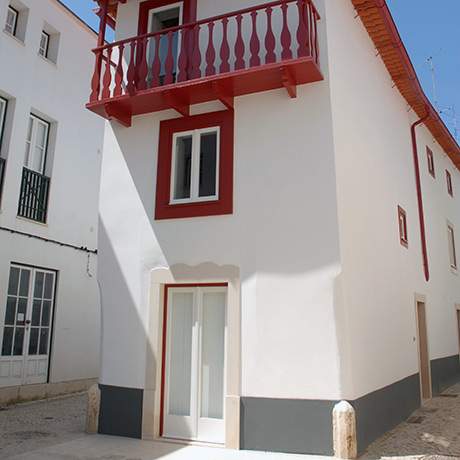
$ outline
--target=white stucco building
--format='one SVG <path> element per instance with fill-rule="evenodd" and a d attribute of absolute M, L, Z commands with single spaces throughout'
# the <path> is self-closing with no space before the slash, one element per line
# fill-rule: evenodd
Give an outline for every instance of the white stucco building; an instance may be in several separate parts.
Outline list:
<path fill-rule="evenodd" d="M 237 449 L 332 454 L 332 409 L 338 401 L 347 400 L 356 408 L 358 450 L 404 419 L 422 403 L 459 377 L 459 328 L 460 288 L 455 241 L 460 238 L 460 149 L 422 91 L 384 0 L 227 1 L 201 0 L 100 0 L 100 13 L 115 29 L 117 42 L 103 46 L 105 20 L 100 31 L 89 109 L 112 121 L 106 131 L 102 172 L 98 274 L 102 292 L 102 348 L 100 432 L 149 439 L 171 439 L 221 444 Z"/>
<path fill-rule="evenodd" d="M 0 0 L 0 56 L 3 63 L 0 74 L 0 198 L 0 403 L 83 390 L 99 376 L 100 299 L 96 275 L 99 177 L 105 122 L 85 109 L 90 77 L 94 66 L 90 51 L 97 35 L 58 0 Z"/>

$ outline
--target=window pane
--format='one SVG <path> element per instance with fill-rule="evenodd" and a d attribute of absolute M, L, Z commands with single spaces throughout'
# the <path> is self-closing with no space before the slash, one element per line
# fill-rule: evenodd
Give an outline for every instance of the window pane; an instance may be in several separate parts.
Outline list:
<path fill-rule="evenodd" d="M 217 157 L 217 132 L 203 134 L 201 135 L 200 144 L 200 161 L 199 184 L 199 197 L 216 196 L 216 179 Z"/>
<path fill-rule="evenodd" d="M 41 310 L 41 300 L 36 300 L 36 298 L 33 302 L 32 317 L 32 326 L 39 326 L 40 324 Z"/>
<path fill-rule="evenodd" d="M 193 293 L 173 293 L 171 297 L 172 301 L 169 307 L 170 313 L 169 317 L 170 331 L 169 379 L 169 415 L 190 416 L 191 382 L 192 352 L 193 305 Z"/>
<path fill-rule="evenodd" d="M 16 311 L 16 298 L 14 297 L 8 297 L 7 300 L 6 312 L 5 317 L 5 324 L 8 325 L 14 325 L 15 321 Z"/>
<path fill-rule="evenodd" d="M 16 267 L 11 267 L 10 272 L 9 280 L 8 293 L 10 295 L 17 295 L 18 292 L 19 278 L 20 269 Z"/>
<path fill-rule="evenodd" d="M 43 303 L 43 307 L 42 320 L 41 325 L 44 326 L 49 326 L 50 324 L 50 318 L 51 306 L 51 302 L 46 300 L 44 300 Z"/>
<path fill-rule="evenodd" d="M 15 333 L 13 349 L 13 355 L 16 356 L 21 356 L 23 353 L 24 332 L 24 327 L 17 327 Z"/>
<path fill-rule="evenodd" d="M 29 348 L 29 352 L 28 350 L 29 355 L 36 355 L 38 350 L 39 329 L 40 328 L 32 328 L 31 331 L 30 335 Z"/>
<path fill-rule="evenodd" d="M 5 327 L 4 330 L 2 346 L 2 356 L 9 356 L 11 355 L 12 343 L 13 339 L 14 329 L 13 327 Z"/>
<path fill-rule="evenodd" d="M 46 355 L 48 352 L 48 339 L 49 329 L 47 328 L 42 328 L 40 332 L 40 337 L 39 354 L 42 355 Z"/>
<path fill-rule="evenodd" d="M 47 299 L 52 299 L 53 291 L 53 278 L 54 278 L 53 274 L 49 273 L 48 272 L 45 276 L 45 281 L 44 298 Z"/>
<path fill-rule="evenodd" d="M 28 302 L 27 298 L 19 298 L 18 301 L 18 306 L 16 322 L 17 325 L 25 325 L 27 306 L 27 302 Z"/>
<path fill-rule="evenodd" d="M 223 419 L 223 414 L 224 394 L 223 396 L 224 382 L 225 312 L 225 307 L 226 297 L 225 293 L 204 293 L 203 298 L 202 350 L 201 389 L 201 417 Z"/>
<path fill-rule="evenodd" d="M 22 269 L 21 271 L 20 284 L 19 295 L 22 296 L 27 297 L 29 292 L 29 288 L 30 272 L 28 269 Z"/>
<path fill-rule="evenodd" d="M 44 122 L 38 121 L 37 124 L 37 133 L 36 144 L 44 149 L 46 146 L 47 135 L 48 127 Z"/>
<path fill-rule="evenodd" d="M 448 227 L 449 243 L 449 253 L 451 266 L 455 268 L 457 267 L 456 253 L 455 242 L 454 231 L 452 227 Z"/>
<path fill-rule="evenodd" d="M 12 8 L 8 8 L 6 24 L 5 26 L 5 30 L 14 35 L 15 33 L 16 26 L 17 20 L 17 13 Z"/>
<path fill-rule="evenodd" d="M 29 117 L 29 123 L 26 141 L 25 167 L 30 167 L 29 162 L 30 164 L 31 145 L 32 133 L 33 129 L 34 119 L 31 117 Z"/>
<path fill-rule="evenodd" d="M 174 199 L 185 199 L 190 198 L 191 188 L 191 172 L 192 150 L 192 135 L 187 136 L 176 138 L 175 166 L 174 185 Z"/>
<path fill-rule="evenodd" d="M 38 272 L 37 270 L 35 278 L 34 294 L 34 297 L 37 298 L 41 299 L 43 296 L 44 277 L 44 273 L 42 272 Z"/>

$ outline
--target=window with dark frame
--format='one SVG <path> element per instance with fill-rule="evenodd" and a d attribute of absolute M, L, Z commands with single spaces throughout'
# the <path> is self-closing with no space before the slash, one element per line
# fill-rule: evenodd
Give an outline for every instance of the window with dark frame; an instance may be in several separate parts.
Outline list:
<path fill-rule="evenodd" d="M 435 173 L 434 156 L 432 150 L 428 147 L 426 148 L 427 154 L 427 158 L 428 170 L 430 174 L 434 179 L 435 177 Z"/>
<path fill-rule="evenodd" d="M 168 219 L 229 214 L 233 213 L 233 149 L 234 135 L 233 131 L 234 117 L 233 111 L 228 110 L 163 121 L 160 125 L 160 133 L 158 157 L 157 188 L 155 219 Z"/>
<path fill-rule="evenodd" d="M 452 177 L 449 171 L 447 169 L 446 172 L 446 176 L 447 190 L 449 195 L 453 197 L 453 190 Z"/>
<path fill-rule="evenodd" d="M 2 143 L 4 131 L 6 119 L 6 114 L 8 102 L 7 99 L 0 97 L 0 154 L 1 152 Z"/>
<path fill-rule="evenodd" d="M 400 243 L 406 248 L 408 248 L 408 239 L 407 220 L 407 216 L 405 211 L 402 207 L 398 206 L 398 221 L 399 229 Z"/>
<path fill-rule="evenodd" d="M 456 243 L 455 245 L 455 232 L 453 227 L 450 223 L 447 227 L 448 229 L 448 234 L 449 254 L 450 264 L 451 268 L 456 270 L 457 268 Z"/>
<path fill-rule="evenodd" d="M 6 23 L 5 26 L 5 31 L 6 31 L 11 34 L 11 35 L 16 36 L 19 11 L 12 7 L 13 6 L 8 6 Z"/>
<path fill-rule="evenodd" d="M 50 40 L 50 36 L 47 32 L 43 31 L 42 30 L 40 41 L 39 51 L 39 55 L 40 55 L 45 58 L 48 58 L 49 44 Z"/>

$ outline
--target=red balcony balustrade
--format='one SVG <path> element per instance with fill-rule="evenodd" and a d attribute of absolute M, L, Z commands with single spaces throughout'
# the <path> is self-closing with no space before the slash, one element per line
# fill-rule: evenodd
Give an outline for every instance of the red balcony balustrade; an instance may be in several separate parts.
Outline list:
<path fill-rule="evenodd" d="M 183 115 L 188 115 L 190 105 L 217 100 L 232 109 L 235 96 L 285 87 L 291 97 L 295 97 L 297 85 L 322 80 L 320 68 L 317 24 L 320 18 L 312 0 L 279 0 L 266 4 L 128 39 L 94 49 L 96 60 L 88 108 L 107 118 L 115 118 L 129 127 L 132 116 L 173 108 Z"/>

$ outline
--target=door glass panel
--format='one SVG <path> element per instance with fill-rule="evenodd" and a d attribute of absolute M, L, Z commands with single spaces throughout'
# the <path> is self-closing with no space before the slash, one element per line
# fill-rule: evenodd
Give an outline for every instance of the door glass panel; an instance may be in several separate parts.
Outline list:
<path fill-rule="evenodd" d="M 41 325 L 44 326 L 48 326 L 51 324 L 50 323 L 51 301 L 44 300 L 43 302 L 42 317 Z"/>
<path fill-rule="evenodd" d="M 11 295 L 16 296 L 18 291 L 19 279 L 20 270 L 16 267 L 11 267 L 10 272 L 8 291 L 8 294 Z"/>
<path fill-rule="evenodd" d="M 203 294 L 202 325 L 202 356 L 201 379 L 201 417 L 223 419 L 224 390 L 225 330 L 225 307 L 226 297 L 225 293 L 214 293 L 208 292 Z"/>
<path fill-rule="evenodd" d="M 5 317 L 5 324 L 8 325 L 14 325 L 15 321 L 16 311 L 16 297 L 8 297 L 7 300 L 6 312 Z"/>
<path fill-rule="evenodd" d="M 12 346 L 13 340 L 14 328 L 12 327 L 5 327 L 4 330 L 2 346 L 2 356 L 11 356 Z"/>
<path fill-rule="evenodd" d="M 192 351 L 193 309 L 193 293 L 178 293 L 174 292 L 171 297 L 172 301 L 169 310 L 170 339 L 169 360 L 169 398 L 168 411 L 169 415 L 186 416 L 190 415 Z"/>
<path fill-rule="evenodd" d="M 47 328 L 41 328 L 40 333 L 40 337 L 39 354 L 42 355 L 46 355 L 48 352 L 48 337 L 49 329 Z"/>
<path fill-rule="evenodd" d="M 30 155 L 32 136 L 34 121 L 34 120 L 31 116 L 29 119 L 28 132 L 27 131 L 26 145 L 25 166 L 30 169 Z"/>
<path fill-rule="evenodd" d="M 178 137 L 176 141 L 175 167 L 174 184 L 174 200 L 191 198 L 191 173 L 192 151 L 192 135 Z"/>
<path fill-rule="evenodd" d="M 14 339 L 13 354 L 15 356 L 21 356 L 23 353 L 24 332 L 25 327 L 16 327 Z"/>
<path fill-rule="evenodd" d="M 28 298 L 19 298 L 18 301 L 18 307 L 16 321 L 16 325 L 20 325 L 22 326 L 25 324 L 26 316 Z"/>
<path fill-rule="evenodd" d="M 200 140 L 200 160 L 199 183 L 199 197 L 216 196 L 216 179 L 217 157 L 217 132 L 202 134 Z"/>
<path fill-rule="evenodd" d="M 51 299 L 53 294 L 53 280 L 54 276 L 50 273 L 47 273 L 45 277 L 45 283 L 44 298 L 47 299 Z"/>
<path fill-rule="evenodd" d="M 32 328 L 31 331 L 30 335 L 29 348 L 29 355 L 36 355 L 37 353 L 38 348 L 39 332 L 39 328 Z"/>
<path fill-rule="evenodd" d="M 35 280 L 34 295 L 35 298 L 41 298 L 43 293 L 44 276 L 44 272 L 36 272 Z"/>
<path fill-rule="evenodd" d="M 41 302 L 40 300 L 34 299 L 33 303 L 32 316 L 32 326 L 38 326 L 40 325 L 41 307 Z"/>
<path fill-rule="evenodd" d="M 20 284 L 19 295 L 22 296 L 27 297 L 29 292 L 29 288 L 30 272 L 28 269 L 22 269 L 21 271 Z"/>

